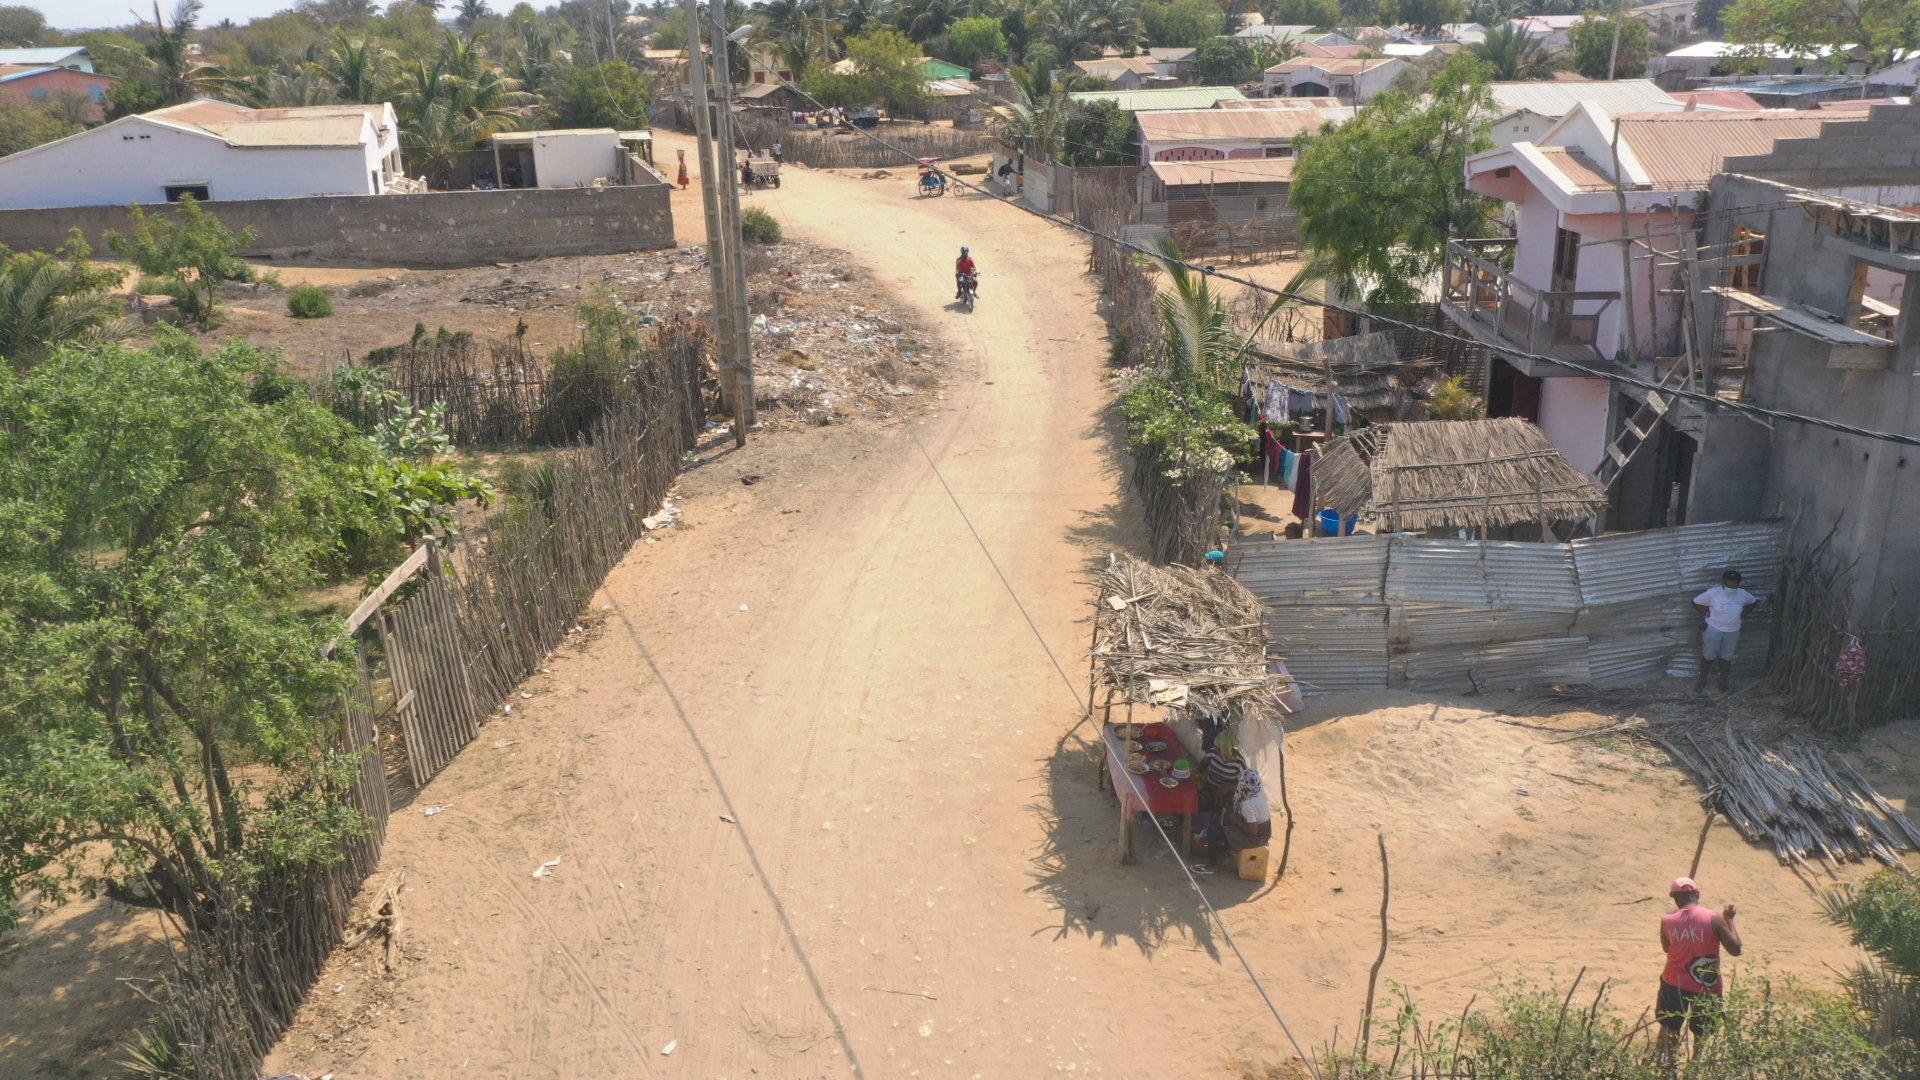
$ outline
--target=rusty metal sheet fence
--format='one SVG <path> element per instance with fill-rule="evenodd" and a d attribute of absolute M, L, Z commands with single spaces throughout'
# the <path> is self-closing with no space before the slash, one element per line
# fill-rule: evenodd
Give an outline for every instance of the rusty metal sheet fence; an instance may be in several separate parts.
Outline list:
<path fill-rule="evenodd" d="M 1748 613 L 1736 671 L 1752 674 L 1765 668 L 1772 615 L 1770 602 L 1781 556 L 1781 524 L 1769 521 L 1716 523 L 1547 544 L 1431 539 L 1407 536 L 1268 541 L 1239 545 L 1229 554 L 1228 570 L 1267 604 L 1272 652 L 1286 659 L 1291 673 L 1315 690 L 1398 688 L 1435 692 L 1487 691 L 1548 684 L 1590 684 L 1611 689 L 1666 675 L 1697 675 L 1700 619 L 1689 602 L 1733 565 L 1745 575 L 1744 585 L 1763 601 Z"/>

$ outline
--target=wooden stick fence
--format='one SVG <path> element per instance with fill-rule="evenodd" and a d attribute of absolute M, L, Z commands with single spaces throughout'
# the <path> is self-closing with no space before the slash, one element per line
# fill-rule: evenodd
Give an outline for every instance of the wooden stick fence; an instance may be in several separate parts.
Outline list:
<path fill-rule="evenodd" d="M 530 512 L 497 515 L 482 535 L 463 537 L 455 560 L 445 559 L 436 542 L 429 538 L 353 613 L 348 628 L 361 678 L 342 706 L 342 746 L 360 759 L 353 781 L 337 796 L 368 817 L 368 830 L 342 843 L 335 861 L 274 870 L 246 893 L 219 897 L 215 917 L 188 917 L 172 970 L 161 981 L 156 1022 L 185 1054 L 198 1080 L 256 1080 L 262 1059 L 289 1025 L 351 919 L 355 895 L 378 864 L 391 802 L 377 736 L 374 682 L 362 626 L 375 624 L 397 700 L 413 782 L 422 785 L 476 735 L 480 720 L 534 669 L 577 619 L 582 605 L 642 532 L 641 519 L 661 504 L 696 436 L 703 363 L 695 334 L 637 354 L 584 440 L 553 455 L 551 492 Z M 390 933 L 399 921 L 397 894 L 387 898 Z"/>
<path fill-rule="evenodd" d="M 1816 544 L 1790 554 L 1783 560 L 1771 629 L 1769 676 L 1774 689 L 1819 732 L 1856 735 L 1865 728 L 1920 714 L 1920 620 L 1896 620 L 1890 608 L 1876 620 L 1853 621 L 1854 567 L 1841 562 L 1831 549 L 1831 534 Z M 1842 683 L 1834 676 L 1835 661 L 1855 636 L 1866 654 L 1866 672 L 1856 683 Z"/>
<path fill-rule="evenodd" d="M 772 121 L 749 119 L 736 124 L 736 147 L 764 154 L 775 141 L 781 142 L 784 159 L 816 169 L 839 168 L 894 168 L 915 166 L 921 157 L 956 158 L 982 153 L 986 148 L 980 132 L 938 127 L 915 130 L 890 127 L 882 134 L 886 141 L 907 152 L 900 154 L 861 135 L 843 132 L 805 130 Z"/>

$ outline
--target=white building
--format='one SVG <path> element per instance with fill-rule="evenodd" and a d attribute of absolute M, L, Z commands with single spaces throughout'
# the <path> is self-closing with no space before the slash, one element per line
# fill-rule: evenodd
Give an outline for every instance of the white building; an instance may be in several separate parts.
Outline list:
<path fill-rule="evenodd" d="M 171 202 L 188 193 L 201 201 L 386 193 L 401 170 L 399 133 L 392 105 L 350 105 L 254 110 L 222 102 L 203 100 L 130 116 L 0 159 L 0 209 Z"/>
<path fill-rule="evenodd" d="M 1291 157 L 1291 140 L 1300 133 L 1316 131 L 1323 121 L 1318 109 L 1209 109 L 1197 110 L 1143 112 L 1135 114 L 1142 163 Z"/>
<path fill-rule="evenodd" d="M 1502 25 L 1502 29 L 1515 28 L 1523 31 L 1548 51 L 1571 53 L 1571 30 L 1588 17 L 1584 14 L 1571 15 L 1547 15 L 1524 17 L 1510 20 Z"/>
<path fill-rule="evenodd" d="M 1270 96 L 1334 97 L 1354 103 L 1364 103 L 1374 95 L 1389 88 L 1394 78 L 1409 66 L 1409 61 L 1398 58 L 1377 58 L 1319 59 L 1301 57 L 1266 69 L 1262 83 Z"/>
<path fill-rule="evenodd" d="M 619 134 L 612 128 L 591 129 L 552 129 L 535 131 L 496 133 L 489 141 L 498 170 L 495 175 L 502 178 L 500 186 L 508 188 L 565 187 L 588 185 L 598 179 L 611 179 L 619 176 L 619 157 L 623 151 Z"/>

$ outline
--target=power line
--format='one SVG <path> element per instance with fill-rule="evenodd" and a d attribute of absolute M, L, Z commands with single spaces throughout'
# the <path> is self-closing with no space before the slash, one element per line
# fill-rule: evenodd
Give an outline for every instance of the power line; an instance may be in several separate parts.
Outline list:
<path fill-rule="evenodd" d="M 1175 859 L 1192 888 L 1242 965 L 1244 970 L 1314 1080 L 1321 1080 L 1316 1066 L 1294 1035 L 1218 911 L 1213 905 L 1156 815 L 1149 811 L 1148 816 L 1161 839 Z M 1014 589 L 971 521 L 960 502 L 910 423 L 906 423 L 907 430 L 990 564 L 1013 600 L 1086 719 L 1092 720 L 1091 703 L 1080 698 L 1077 686 L 1067 674 Z M 1133 774 L 1120 770 L 1129 787 L 1139 798 L 1142 805 L 1146 805 L 1145 795 Z M 783 78 L 781 83 L 818 105 L 818 101 Z M 888 144 L 868 134 L 884 145 Z"/>
<path fill-rule="evenodd" d="M 1920 438 L 1858 427 L 1831 420 L 1721 398 L 1707 394 L 1669 387 L 1636 376 L 1600 370 L 1571 360 L 1519 350 L 1501 344 L 1457 335 L 1256 282 L 1198 264 L 1101 232 L 1086 225 L 1019 203 L 931 164 L 929 168 L 953 182 L 1030 215 L 1144 255 L 1261 292 L 1444 341 L 1480 348 L 1498 356 L 1549 365 L 1617 384 L 1707 405 L 1711 409 L 1725 409 L 1746 415 L 1798 423 L 1840 433 L 1904 445 L 1920 446 Z M 865 137 L 913 162 L 919 159 L 868 131 L 857 128 Z M 791 89 L 818 105 L 818 101 L 787 80 L 780 80 Z"/>

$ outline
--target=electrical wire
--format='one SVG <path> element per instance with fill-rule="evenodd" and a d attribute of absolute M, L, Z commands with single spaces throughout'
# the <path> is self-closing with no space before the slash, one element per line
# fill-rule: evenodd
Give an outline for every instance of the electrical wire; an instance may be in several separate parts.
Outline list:
<path fill-rule="evenodd" d="M 1863 438 L 1920 447 L 1920 438 L 1897 433 L 1873 430 L 1822 418 L 1780 410 L 1672 387 L 1636 376 L 1603 370 L 1566 359 L 1520 350 L 1494 342 L 1461 336 L 1256 282 L 1101 232 L 1086 225 L 1025 205 L 934 165 L 927 166 L 949 181 L 1030 215 L 1144 255 L 1261 292 L 1428 337 L 1485 350 L 1494 355 L 1546 365 L 1673 398 L 1698 402 L 1713 409 L 1724 409 L 1744 415 L 1796 423 Z M 913 162 L 919 159 L 864 129 L 857 129 L 865 137 Z M 819 102 L 787 80 L 781 80 L 789 89 L 812 101 Z"/>
<path fill-rule="evenodd" d="M 970 518 L 932 456 L 910 423 L 903 424 L 931 470 L 1048 658 L 1086 720 L 1093 720 L 1090 701 L 1081 699 L 1077 685 L 1068 674 Z M 1158 834 L 1245 971 L 1252 983 L 1314 1080 L 1321 1080 L 1317 1068 L 1290 1028 L 1217 909 L 1212 903 L 1156 814 L 1149 812 L 1148 816 Z M 1133 775 L 1122 768 L 1120 773 L 1142 806 L 1147 806 L 1146 794 Z M 791 89 L 818 105 L 818 101 L 787 80 L 780 80 Z"/>

